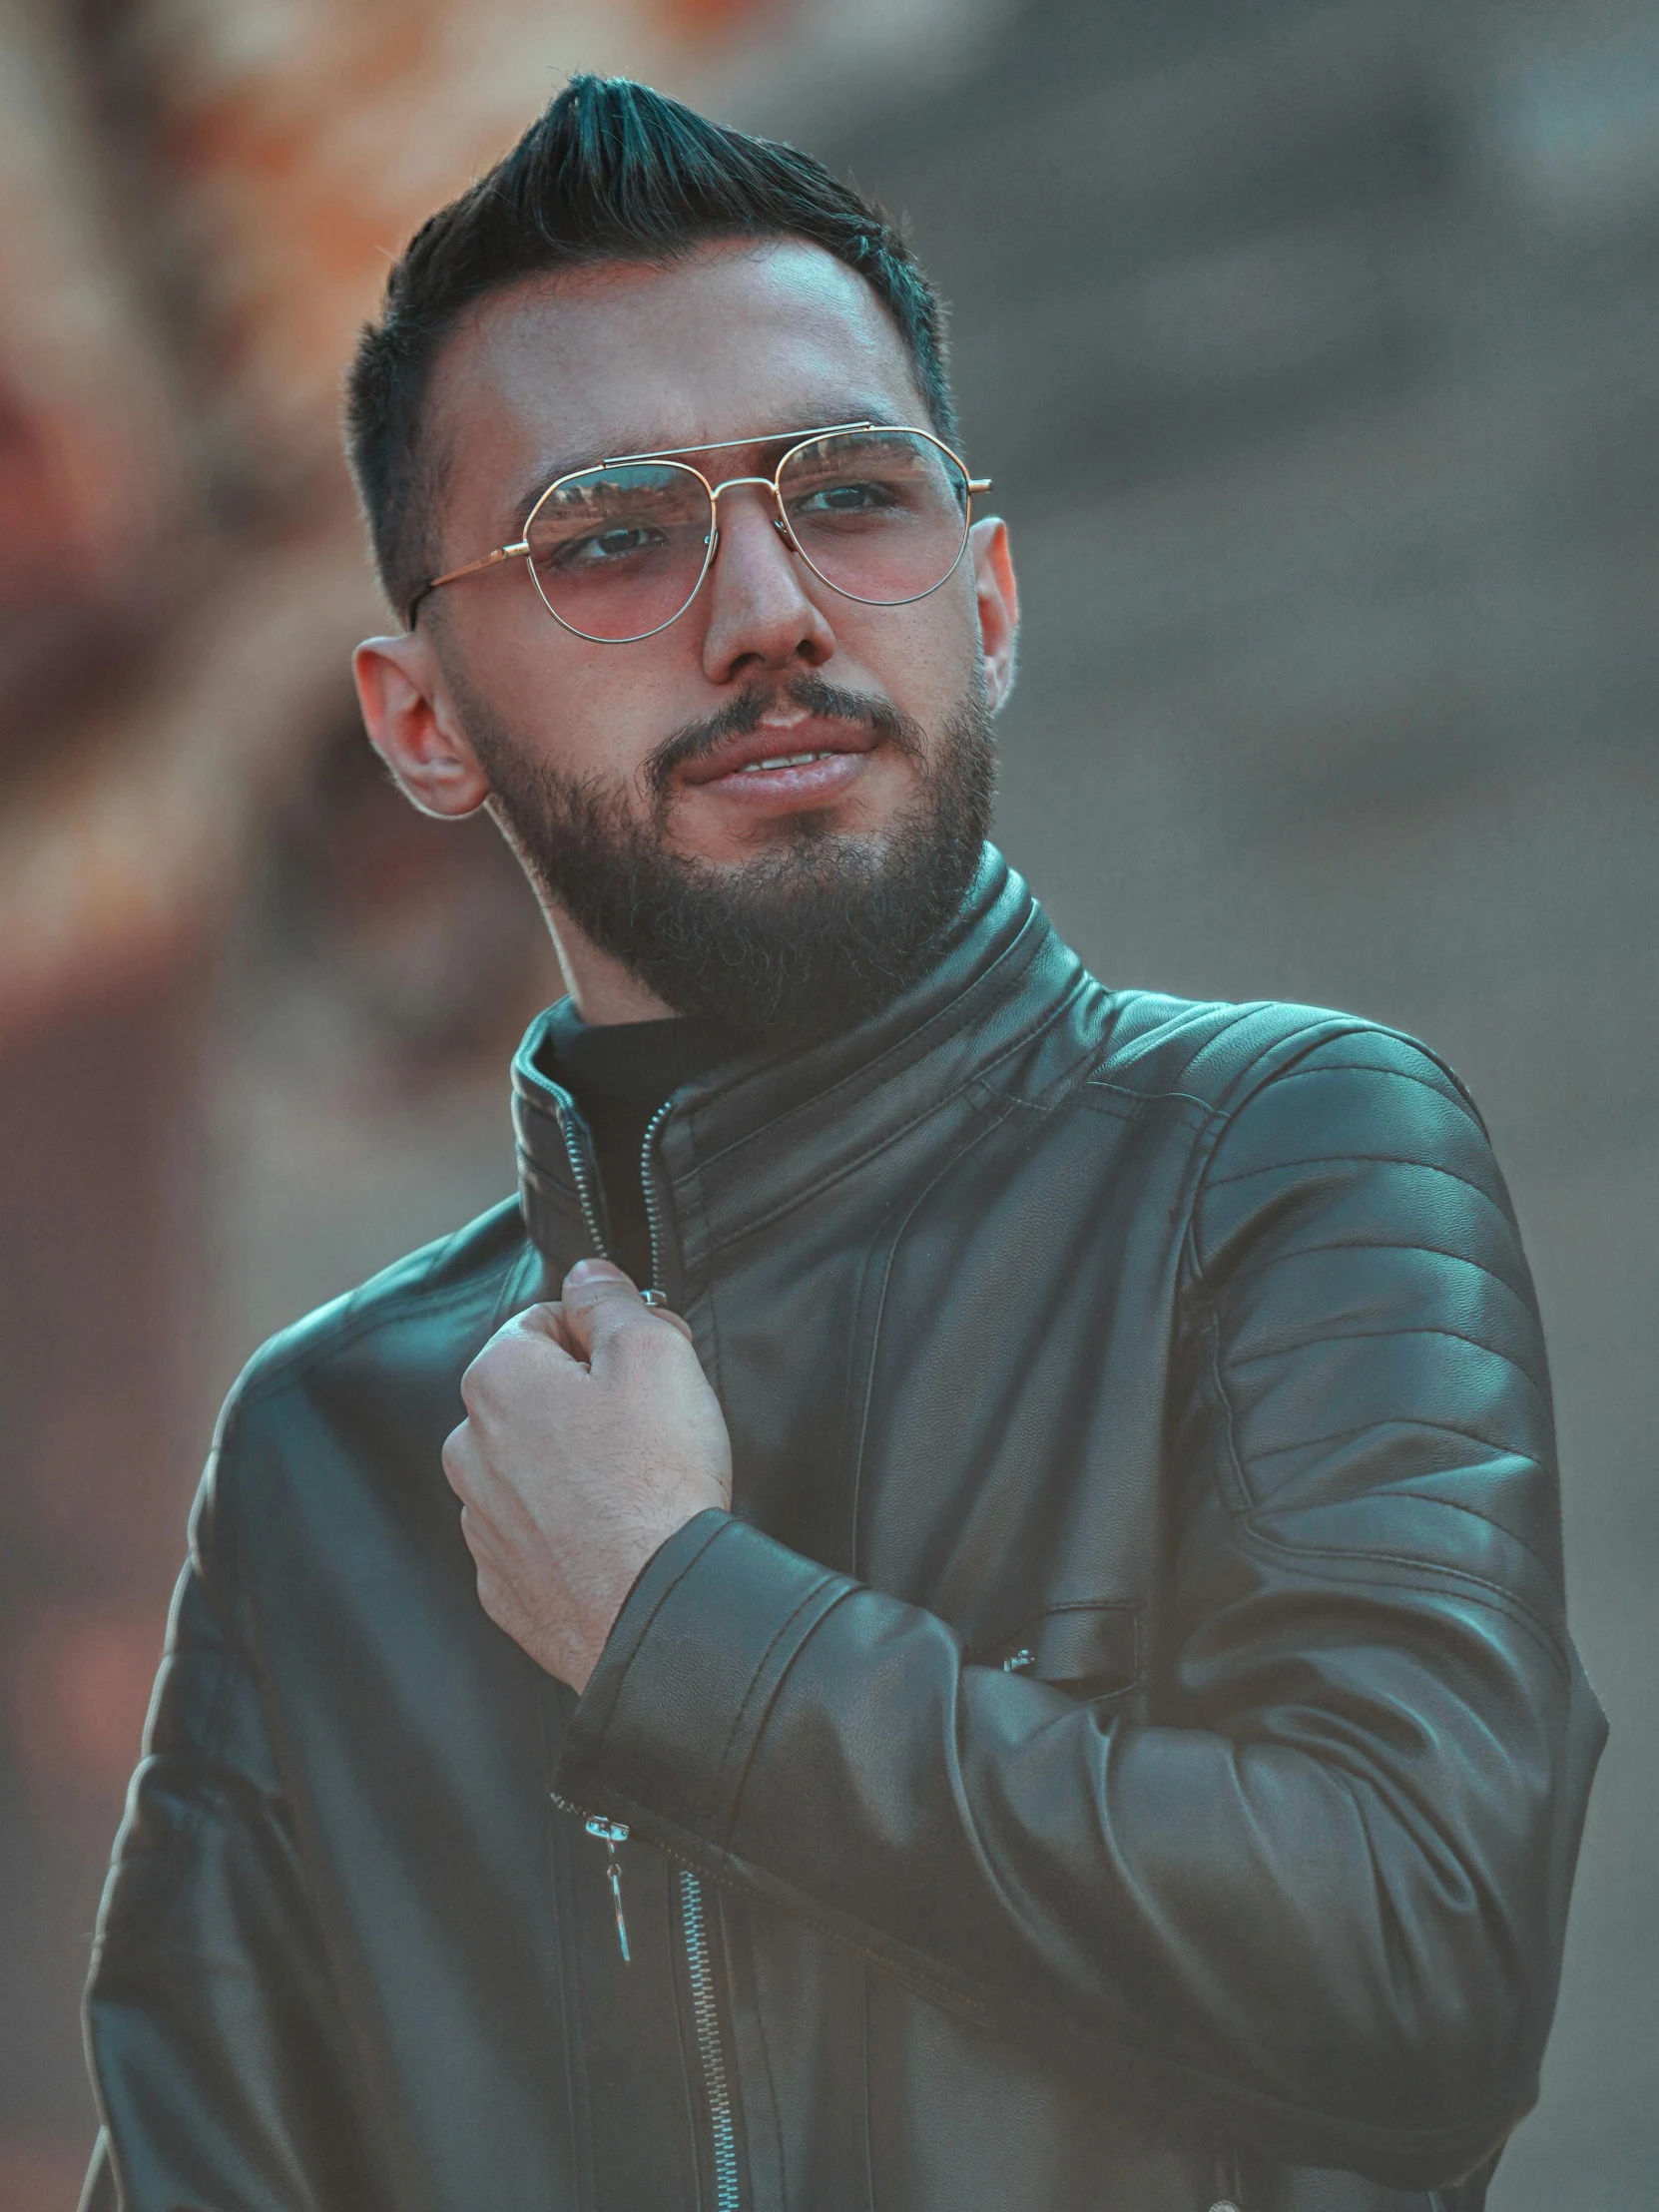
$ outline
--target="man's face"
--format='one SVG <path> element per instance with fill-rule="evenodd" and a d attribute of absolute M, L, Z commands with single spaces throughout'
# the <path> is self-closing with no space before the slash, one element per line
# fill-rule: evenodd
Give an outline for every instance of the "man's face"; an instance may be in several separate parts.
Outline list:
<path fill-rule="evenodd" d="M 807 568 L 772 525 L 777 509 L 765 487 L 740 487 L 720 499 L 719 555 L 691 607 L 664 632 L 632 644 L 589 643 L 553 621 L 519 561 L 461 579 L 425 601 L 414 641 L 433 718 L 473 754 L 497 809 L 552 905 L 627 961 L 574 878 L 623 859 L 715 896 L 771 896 L 775 918 L 788 915 L 791 886 L 832 897 L 836 870 L 867 884 L 880 874 L 883 853 L 914 872 L 922 830 L 965 773 L 986 783 L 984 718 L 1005 687 L 1012 646 L 1012 587 L 1000 524 L 977 524 L 969 553 L 941 589 L 906 606 L 874 608 L 840 597 Z M 690 456 L 714 480 L 772 473 L 788 433 L 855 419 L 926 423 L 904 343 L 867 284 L 830 257 L 803 243 L 709 247 L 668 268 L 616 264 L 528 281 L 486 299 L 440 355 L 425 430 L 438 464 L 437 573 L 519 538 L 532 499 L 556 475 L 607 455 L 755 438 L 731 450 Z M 371 732 L 408 786 L 404 763 L 369 713 Z M 751 770 L 756 759 L 807 755 L 811 765 Z M 639 916 L 640 883 L 621 886 Z"/>

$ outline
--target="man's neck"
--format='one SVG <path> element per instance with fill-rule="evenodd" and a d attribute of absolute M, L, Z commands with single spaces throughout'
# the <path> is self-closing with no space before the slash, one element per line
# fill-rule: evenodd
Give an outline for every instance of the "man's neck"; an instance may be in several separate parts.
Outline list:
<path fill-rule="evenodd" d="M 673 1019 L 676 1012 L 647 987 L 620 960 L 599 950 L 567 916 L 555 909 L 546 914 L 568 996 L 582 1021 L 592 1027 Z"/>

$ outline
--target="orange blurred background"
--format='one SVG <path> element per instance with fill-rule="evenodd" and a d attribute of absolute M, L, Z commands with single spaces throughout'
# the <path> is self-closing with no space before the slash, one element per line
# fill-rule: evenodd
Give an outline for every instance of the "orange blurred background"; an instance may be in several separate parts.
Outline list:
<path fill-rule="evenodd" d="M 1652 1837 L 1659 1765 L 1646 1594 L 1658 1548 L 1649 1377 L 1659 1262 L 1659 1047 L 1654 1041 L 1659 532 L 1659 17 L 1633 0 L 1446 0 L 1433 12 L 1363 0 L 0 0 L 0 2212 L 69 2212 L 94 2124 L 76 2025 L 90 1932 L 215 1404 L 262 1336 L 512 1187 L 504 1065 L 524 1020 L 558 988 L 532 903 L 487 825 L 434 826 L 396 801 L 363 745 L 346 679 L 350 644 L 382 621 L 336 440 L 339 368 L 403 239 L 501 150 L 575 67 L 640 74 L 732 121 L 804 142 L 903 211 L 952 304 L 968 449 L 1005 498 L 1028 593 L 1024 673 L 1005 727 L 1001 836 L 1073 941 L 1109 980 L 1349 1005 L 1422 1033 L 1456 1062 L 1489 1115 L 1537 1265 L 1558 1373 L 1576 1626 L 1616 1731 L 1592 1821 L 1546 2097 L 1500 2170 L 1493 2212 L 1649 2206 L 1659 2157 Z"/>

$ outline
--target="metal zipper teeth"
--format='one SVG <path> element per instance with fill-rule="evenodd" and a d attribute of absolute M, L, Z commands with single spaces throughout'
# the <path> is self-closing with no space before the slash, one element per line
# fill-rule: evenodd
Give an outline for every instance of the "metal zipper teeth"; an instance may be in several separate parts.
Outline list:
<path fill-rule="evenodd" d="M 655 1110 L 646 1128 L 642 1144 L 640 1170 L 649 1241 L 651 1282 L 641 1293 L 648 1306 L 668 1303 L 660 1285 L 662 1259 L 661 1210 L 653 1176 L 652 1149 L 657 1135 L 672 1108 L 672 1097 Z M 560 1126 L 584 1224 L 597 1257 L 607 1259 L 611 1257 L 599 1227 L 592 1174 L 578 1135 L 579 1123 L 573 1101 L 560 1116 Z"/>
<path fill-rule="evenodd" d="M 666 1295 L 661 1287 L 661 1216 L 653 1173 L 652 1150 L 657 1135 L 672 1109 L 672 1097 L 656 1110 L 646 1128 L 642 1145 L 640 1169 L 648 1232 L 651 1282 L 642 1294 L 647 1304 L 667 1304 Z"/>
<path fill-rule="evenodd" d="M 726 2074 L 710 1958 L 702 1885 L 696 1874 L 682 1869 L 680 1876 L 682 1920 L 690 1977 L 696 2034 L 703 2066 L 710 2111 L 715 2181 L 715 2212 L 741 2212 L 734 2116 Z"/>
<path fill-rule="evenodd" d="M 695 2026 L 710 2113 L 716 2188 L 715 2212 L 741 2212 L 734 2115 L 725 2066 L 709 1951 L 703 1891 L 700 1877 L 684 1867 L 680 1873 L 682 1925 L 692 1992 Z M 672 1098 L 656 1109 L 643 1136 L 640 1169 L 649 1240 L 651 1283 L 643 1293 L 648 1303 L 667 1303 L 661 1287 L 661 1211 L 653 1174 L 652 1152 L 655 1140 L 672 1107 Z M 560 1120 L 585 1225 L 599 1257 L 609 1257 L 597 1227 L 591 1178 L 577 1142 L 573 1117 Z"/>
<path fill-rule="evenodd" d="M 599 1229 L 592 1176 L 577 1134 L 579 1125 L 574 1101 L 565 1097 L 558 1119 L 585 1227 L 597 1257 L 609 1259 L 607 1244 Z"/>
<path fill-rule="evenodd" d="M 683 1867 L 679 1876 L 682 1921 L 696 2031 L 710 2116 L 715 2183 L 715 2212 L 741 2212 L 733 2102 L 726 2072 L 710 1956 L 702 1882 L 697 1873 Z M 649 1238 L 652 1287 L 645 1292 L 648 1303 L 667 1303 L 662 1288 L 661 1216 L 653 1170 L 653 1145 L 673 1103 L 670 1099 L 656 1111 L 646 1129 L 642 1145 L 641 1175 Z"/>

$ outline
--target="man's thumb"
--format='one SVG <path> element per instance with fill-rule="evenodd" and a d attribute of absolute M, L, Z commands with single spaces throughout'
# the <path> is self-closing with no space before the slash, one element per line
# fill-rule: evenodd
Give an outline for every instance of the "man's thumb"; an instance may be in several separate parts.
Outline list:
<path fill-rule="evenodd" d="M 590 1366 L 602 1355 L 605 1343 L 621 1329 L 665 1320 L 690 1342 L 691 1332 L 682 1319 L 662 1309 L 648 1307 L 629 1277 L 613 1263 L 603 1259 L 587 1259 L 577 1263 L 564 1280 L 560 1303 L 567 1327 Z"/>

